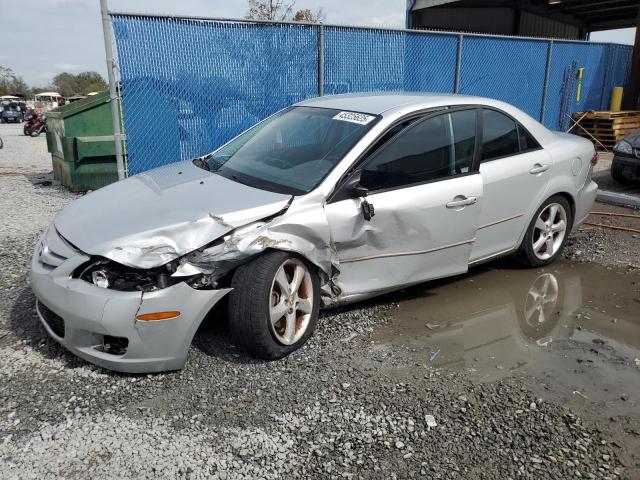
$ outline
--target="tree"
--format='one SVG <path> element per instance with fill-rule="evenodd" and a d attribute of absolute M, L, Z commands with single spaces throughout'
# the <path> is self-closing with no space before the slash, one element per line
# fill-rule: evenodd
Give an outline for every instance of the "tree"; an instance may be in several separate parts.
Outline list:
<path fill-rule="evenodd" d="M 320 23 L 324 20 L 325 16 L 324 12 L 322 8 L 319 8 L 314 12 L 309 9 L 298 10 L 293 16 L 292 20 L 297 22 Z"/>
<path fill-rule="evenodd" d="M 252 20 L 279 21 L 300 21 L 318 23 L 324 19 L 324 13 L 321 8 L 313 12 L 309 9 L 294 11 L 295 0 L 291 1 L 279 0 L 248 0 L 248 9 L 245 18 Z"/>
<path fill-rule="evenodd" d="M 107 84 L 100 74 L 96 72 L 83 72 L 76 75 L 67 72 L 63 72 L 55 76 L 53 80 L 53 87 L 57 92 L 66 97 L 78 94 L 83 95 L 95 91 L 104 90 L 108 88 Z"/>
<path fill-rule="evenodd" d="M 31 95 L 36 95 L 43 92 L 49 91 L 53 89 L 53 87 L 32 87 L 31 90 Z"/>
<path fill-rule="evenodd" d="M 29 93 L 29 88 L 28 86 L 21 77 L 15 75 L 11 68 L 1 65 L 0 66 L 0 95 L 17 94 L 21 94 L 25 95 Z"/>

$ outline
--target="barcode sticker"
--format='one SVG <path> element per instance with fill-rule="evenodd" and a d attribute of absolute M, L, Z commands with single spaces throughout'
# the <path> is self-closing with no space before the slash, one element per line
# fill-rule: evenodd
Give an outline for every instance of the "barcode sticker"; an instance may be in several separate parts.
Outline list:
<path fill-rule="evenodd" d="M 355 123 L 362 125 L 365 125 L 375 119 L 375 116 L 368 115 L 356 112 L 342 111 L 333 117 L 333 119 Z"/>

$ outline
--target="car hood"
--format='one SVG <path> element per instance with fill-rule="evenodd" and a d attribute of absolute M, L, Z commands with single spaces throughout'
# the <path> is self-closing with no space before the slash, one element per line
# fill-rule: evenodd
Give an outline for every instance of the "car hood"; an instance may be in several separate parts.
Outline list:
<path fill-rule="evenodd" d="M 640 130 L 638 131 L 633 133 L 626 136 L 622 139 L 628 142 L 635 148 L 640 148 Z"/>
<path fill-rule="evenodd" d="M 291 196 L 258 189 L 238 183 L 195 166 L 190 160 L 174 164 L 137 175 L 102 188 L 74 201 L 57 215 L 54 221 L 55 228 L 69 242 L 87 254 L 102 256 L 131 267 L 148 268 L 159 266 L 205 245 L 236 228 L 275 214 L 285 209 L 291 200 Z"/>

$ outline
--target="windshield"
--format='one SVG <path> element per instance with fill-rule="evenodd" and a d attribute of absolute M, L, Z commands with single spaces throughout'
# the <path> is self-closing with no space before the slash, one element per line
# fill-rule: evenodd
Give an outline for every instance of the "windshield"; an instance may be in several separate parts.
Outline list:
<path fill-rule="evenodd" d="M 263 189 L 296 195 L 307 193 L 317 186 L 320 182 L 339 162 L 353 146 L 372 126 L 379 117 L 360 113 L 313 107 L 292 107 L 269 118 L 250 129 L 214 153 L 206 162 L 208 169 L 233 180 Z"/>

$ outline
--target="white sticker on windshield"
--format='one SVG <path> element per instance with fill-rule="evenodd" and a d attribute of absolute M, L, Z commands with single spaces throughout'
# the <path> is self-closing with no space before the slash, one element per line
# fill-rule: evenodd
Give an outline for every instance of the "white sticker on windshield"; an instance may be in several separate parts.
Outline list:
<path fill-rule="evenodd" d="M 346 121 L 363 125 L 365 125 L 375 119 L 375 116 L 368 115 L 356 112 L 342 111 L 332 118 L 336 120 Z"/>

